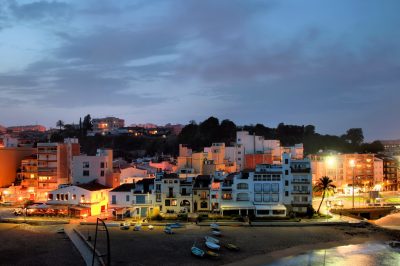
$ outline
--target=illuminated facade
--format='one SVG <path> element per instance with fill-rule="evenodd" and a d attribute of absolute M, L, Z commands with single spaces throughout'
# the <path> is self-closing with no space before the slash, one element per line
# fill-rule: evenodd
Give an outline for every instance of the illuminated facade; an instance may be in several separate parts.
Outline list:
<path fill-rule="evenodd" d="M 103 118 L 98 118 L 92 119 L 93 127 L 93 132 L 98 133 L 102 133 L 104 134 L 109 133 L 118 129 L 124 127 L 124 121 L 125 120 L 114 117 L 107 117 Z"/>
<path fill-rule="evenodd" d="M 354 177 L 354 183 L 355 187 L 358 187 L 365 191 L 372 189 L 378 182 L 374 177 L 375 173 L 374 169 L 375 161 L 375 154 L 348 154 L 322 153 L 320 154 L 314 154 L 309 156 L 312 164 L 312 169 L 313 183 L 315 184 L 321 177 L 326 176 L 330 177 L 337 188 L 338 192 L 343 192 L 346 186 L 353 186 L 353 175 Z"/>

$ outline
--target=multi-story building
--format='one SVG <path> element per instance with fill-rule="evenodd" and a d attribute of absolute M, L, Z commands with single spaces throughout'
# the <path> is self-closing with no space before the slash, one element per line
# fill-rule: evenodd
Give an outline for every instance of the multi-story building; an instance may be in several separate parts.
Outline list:
<path fill-rule="evenodd" d="M 296 213 L 307 213 L 307 207 L 311 205 L 312 199 L 311 167 L 309 159 L 297 160 L 292 160 L 290 154 L 284 153 L 282 157 L 282 164 L 265 164 L 257 165 L 255 171 L 243 171 L 239 173 L 229 175 L 220 183 L 219 187 L 221 195 L 220 206 L 221 213 L 236 213 L 242 215 L 269 216 L 285 216 L 291 212 Z M 212 183 L 212 189 L 219 186 Z"/>
<path fill-rule="evenodd" d="M 155 194 L 153 193 L 154 189 L 154 178 L 148 178 L 139 181 L 135 183 L 129 183 L 123 184 L 113 189 L 109 193 L 109 197 L 110 201 L 109 204 L 110 208 L 114 208 L 117 214 L 126 214 L 132 217 L 146 217 L 151 216 L 157 214 L 159 210 L 154 208 L 154 198 Z"/>
<path fill-rule="evenodd" d="M 118 129 L 124 127 L 124 121 L 125 120 L 114 117 L 107 117 L 103 118 L 98 118 L 92 119 L 93 128 L 93 132 L 96 133 L 102 133 L 104 134 L 109 133 Z"/>
<path fill-rule="evenodd" d="M 209 212 L 210 210 L 210 194 L 211 180 L 212 182 L 211 176 L 207 175 L 200 175 L 195 178 L 193 186 L 193 195 L 192 199 L 193 203 L 193 211 L 196 212 Z"/>
<path fill-rule="evenodd" d="M 37 146 L 38 172 L 38 199 L 47 198 L 47 192 L 58 188 L 59 185 L 64 184 L 70 184 L 72 180 L 72 172 L 71 168 L 73 156 L 78 156 L 80 153 L 80 147 L 77 139 L 65 139 L 64 143 L 38 143 Z"/>
<path fill-rule="evenodd" d="M 398 189 L 398 171 L 399 163 L 397 159 L 393 157 L 381 155 L 378 156 L 383 160 L 383 190 L 386 191 L 397 191 Z"/>
<path fill-rule="evenodd" d="M 21 165 L 22 160 L 27 156 L 33 155 L 36 151 L 34 148 L 22 147 L 4 147 L 0 149 L 0 187 L 5 187 L 9 186 L 14 183 L 17 176 L 17 170 Z"/>
<path fill-rule="evenodd" d="M 384 140 L 380 141 L 384 147 L 384 154 L 388 156 L 399 156 L 400 154 L 400 140 Z"/>
<path fill-rule="evenodd" d="M 384 181 L 383 174 L 383 160 L 376 156 L 374 158 L 374 190 L 378 190 L 378 191 L 382 190 L 383 186 L 384 186 L 383 181 Z"/>
<path fill-rule="evenodd" d="M 95 180 L 100 184 L 108 186 L 113 188 L 113 182 L 112 178 L 113 172 L 113 151 L 110 149 L 98 149 L 96 156 L 80 155 L 73 157 L 72 164 L 72 184 L 80 184 L 87 183 L 91 182 Z"/>
<path fill-rule="evenodd" d="M 375 154 L 348 154 L 326 153 L 321 153 L 317 154 L 313 154 L 309 156 L 311 160 L 312 165 L 313 183 L 316 183 L 321 177 L 326 176 L 330 177 L 337 188 L 338 192 L 345 192 L 347 187 L 353 185 L 353 176 L 354 178 L 354 186 L 366 191 L 371 189 L 375 186 L 374 169 L 375 159 Z"/>
<path fill-rule="evenodd" d="M 108 195 L 110 188 L 100 184 L 91 182 L 93 183 L 68 186 L 65 186 L 61 188 L 48 192 L 47 203 L 50 205 L 64 205 L 68 206 L 68 211 L 71 216 L 80 217 L 95 216 L 94 215 L 106 214 L 108 209 Z"/>

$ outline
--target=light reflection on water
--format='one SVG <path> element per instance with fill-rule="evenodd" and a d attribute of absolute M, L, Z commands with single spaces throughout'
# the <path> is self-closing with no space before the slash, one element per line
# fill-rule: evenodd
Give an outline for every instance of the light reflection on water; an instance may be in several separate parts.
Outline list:
<path fill-rule="evenodd" d="M 335 266 L 348 266 L 346 265 L 355 266 L 400 266 L 400 249 L 393 249 L 388 245 L 380 243 L 367 243 L 365 244 L 341 246 L 324 250 L 319 250 L 311 251 L 301 255 L 287 257 L 276 261 L 267 265 L 278 266 L 303 266 L 301 265 L 314 266 L 326 265 Z"/>

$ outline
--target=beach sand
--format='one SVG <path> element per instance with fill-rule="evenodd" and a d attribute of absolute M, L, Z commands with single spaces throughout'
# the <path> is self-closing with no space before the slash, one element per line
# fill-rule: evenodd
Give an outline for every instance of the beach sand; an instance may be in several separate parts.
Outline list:
<path fill-rule="evenodd" d="M 79 253 L 70 241 L 64 234 L 57 234 L 57 230 L 64 227 L 62 225 L 54 226 L 33 226 L 25 224 L 18 224 L 0 223 L 0 265 L 67 265 L 76 266 L 85 265 L 85 264 Z"/>
<path fill-rule="evenodd" d="M 111 248 L 111 259 L 114 265 L 222 265 L 226 264 L 233 265 L 265 265 L 275 260 L 288 256 L 301 254 L 309 250 L 329 248 L 343 245 L 364 243 L 370 241 L 386 241 L 394 238 L 385 231 L 371 226 L 360 228 L 348 226 L 323 226 L 301 227 L 220 227 L 224 236 L 219 239 L 224 242 L 237 244 L 241 249 L 238 253 L 222 248 L 220 252 L 222 258 L 215 260 L 206 258 L 202 259 L 193 257 L 190 252 L 190 248 L 195 242 L 197 246 L 204 248 L 204 235 L 210 235 L 210 228 L 193 225 L 189 225 L 185 228 L 175 230 L 177 234 L 171 235 L 164 234 L 161 227 L 157 227 L 152 231 L 148 231 L 144 226 L 142 231 L 136 232 L 131 230 L 123 231 L 116 227 L 110 228 Z M 101 253 L 105 253 L 105 234 L 100 231 L 98 246 Z M 94 226 L 79 226 L 83 234 L 91 234 L 93 240 L 94 232 Z"/>

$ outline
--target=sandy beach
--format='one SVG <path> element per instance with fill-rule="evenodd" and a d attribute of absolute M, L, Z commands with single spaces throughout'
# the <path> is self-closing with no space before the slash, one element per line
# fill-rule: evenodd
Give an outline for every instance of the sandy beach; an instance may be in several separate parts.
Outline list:
<path fill-rule="evenodd" d="M 206 258 L 202 259 L 193 257 L 190 252 L 190 248 L 195 242 L 197 246 L 204 248 L 204 236 L 210 234 L 210 228 L 189 225 L 185 228 L 177 229 L 175 235 L 167 235 L 162 232 L 163 227 L 156 227 L 154 231 L 149 231 L 144 227 L 142 231 L 136 232 L 131 230 L 123 231 L 116 227 L 110 228 L 111 246 L 111 258 L 114 265 L 225 265 L 265 265 L 283 257 L 301 254 L 310 250 L 327 248 L 351 244 L 358 244 L 367 242 L 392 240 L 393 236 L 384 231 L 371 226 L 364 228 L 345 226 L 282 227 L 222 227 L 223 236 L 220 241 L 237 244 L 242 249 L 238 252 L 234 252 L 224 249 L 220 250 L 221 258 L 216 260 Z M 99 245 L 100 253 L 105 253 L 105 234 L 99 234 Z M 94 226 L 80 226 L 79 228 L 83 234 L 93 234 Z"/>
<path fill-rule="evenodd" d="M 62 225 L 54 226 L 33 226 L 25 224 L 16 224 L 0 223 L 0 238 L 1 242 L 0 249 L 0 265 L 47 265 L 51 266 L 56 265 L 69 265 L 74 266 L 85 265 L 83 260 L 78 252 L 68 238 L 63 234 L 57 234 L 57 230 L 63 227 Z"/>

